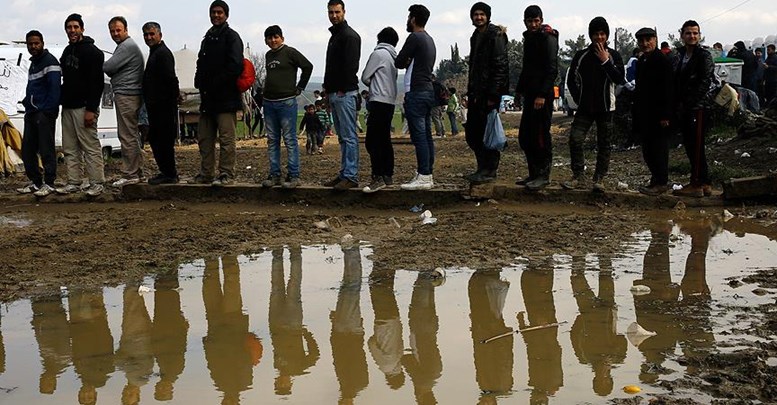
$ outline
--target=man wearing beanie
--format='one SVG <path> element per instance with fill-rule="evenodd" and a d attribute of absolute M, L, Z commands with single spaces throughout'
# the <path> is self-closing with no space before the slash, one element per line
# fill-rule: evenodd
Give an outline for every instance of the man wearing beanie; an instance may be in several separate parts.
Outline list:
<path fill-rule="evenodd" d="M 523 97 L 523 110 L 519 132 L 519 143 L 525 154 L 528 166 L 529 176 L 515 183 L 533 191 L 541 190 L 549 184 L 552 161 L 552 147 L 550 129 L 555 94 L 554 87 L 558 71 L 558 31 L 545 24 L 541 7 L 532 4 L 524 10 L 524 23 L 527 29 L 523 34 L 524 40 L 523 67 L 518 80 L 516 98 Z"/>
<path fill-rule="evenodd" d="M 483 142 L 488 113 L 493 110 L 498 108 L 502 95 L 508 94 L 509 74 L 509 68 L 506 49 L 508 40 L 506 33 L 506 27 L 491 24 L 491 7 L 485 3 L 479 2 L 473 5 L 470 12 L 470 17 L 475 29 L 470 40 L 470 49 L 468 87 L 467 91 L 469 104 L 465 130 L 467 143 L 474 153 L 477 164 L 476 172 L 467 177 L 472 184 L 482 184 L 494 181 L 496 177 L 501 155 L 500 151 L 486 149 Z"/>
<path fill-rule="evenodd" d="M 236 112 L 242 109 L 242 101 L 236 82 L 243 69 L 243 44 L 239 34 L 230 28 L 227 22 L 230 7 L 223 0 L 216 0 L 210 5 L 209 12 L 212 26 L 206 33 L 202 41 L 197 61 L 194 84 L 199 89 L 201 98 L 198 141 L 201 158 L 201 166 L 199 174 L 195 178 L 195 183 L 223 186 L 234 182 Z M 216 178 L 216 141 L 220 144 L 219 163 L 219 173 Z"/>
<path fill-rule="evenodd" d="M 103 70 L 104 54 L 95 46 L 92 38 L 84 35 L 84 24 L 80 14 L 71 14 L 65 21 L 65 30 L 70 44 L 63 50 L 60 60 L 63 80 L 61 94 L 62 116 L 62 144 L 67 170 L 68 184 L 55 190 L 60 194 L 67 194 L 80 191 L 83 175 L 82 161 L 86 164 L 86 170 L 90 185 L 85 194 L 97 197 L 104 189 L 104 164 L 97 129 L 97 125 L 104 84 Z"/>
<path fill-rule="evenodd" d="M 583 147 L 588 130 L 596 122 L 597 132 L 597 160 L 593 180 L 593 191 L 604 192 L 605 188 L 603 182 L 609 168 L 611 148 L 612 114 L 615 109 L 615 86 L 625 84 L 625 72 L 623 62 L 619 53 L 607 45 L 610 31 L 607 21 L 602 17 L 596 17 L 589 23 L 589 36 L 592 45 L 574 54 L 567 80 L 568 88 L 578 106 L 573 122 L 569 140 L 569 144 L 573 177 L 561 185 L 566 189 L 585 188 L 587 183 L 585 176 L 585 160 Z"/>

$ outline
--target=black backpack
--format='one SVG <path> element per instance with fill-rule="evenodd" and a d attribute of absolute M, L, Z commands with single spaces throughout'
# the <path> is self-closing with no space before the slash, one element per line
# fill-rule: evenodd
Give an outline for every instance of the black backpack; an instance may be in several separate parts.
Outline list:
<path fill-rule="evenodd" d="M 446 106 L 448 103 L 450 98 L 450 94 L 448 90 L 445 86 L 440 83 L 436 81 L 432 83 L 436 100 L 438 106 Z"/>

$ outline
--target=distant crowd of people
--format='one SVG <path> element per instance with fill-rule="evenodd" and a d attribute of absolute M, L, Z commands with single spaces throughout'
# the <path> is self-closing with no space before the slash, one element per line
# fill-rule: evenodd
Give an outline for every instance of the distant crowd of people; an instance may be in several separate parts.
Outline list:
<path fill-rule="evenodd" d="M 371 180 L 362 190 L 370 194 L 394 183 L 394 154 L 391 141 L 392 123 L 397 97 L 398 69 L 405 69 L 403 114 L 415 149 L 417 174 L 399 186 L 405 190 L 428 190 L 434 186 L 435 148 L 431 130 L 444 137 L 443 113 L 447 113 L 453 135 L 458 133 L 457 119 L 463 118 L 466 141 L 475 156 L 476 170 L 465 177 L 474 185 L 495 181 L 502 153 L 487 147 L 483 141 L 489 115 L 510 92 L 506 28 L 491 22 L 491 6 L 479 1 L 470 8 L 470 19 L 475 28 L 470 41 L 469 69 L 464 117 L 456 90 L 439 84 L 432 74 L 436 59 L 436 44 L 425 28 L 432 13 L 420 3 L 410 6 L 406 26 L 409 35 L 398 52 L 399 33 L 387 26 L 377 34 L 377 44 L 359 78 L 361 37 L 347 22 L 344 1 L 329 0 L 327 5 L 331 36 L 327 47 L 322 99 L 308 107 L 299 129 L 308 132 L 307 153 L 321 153 L 325 134 L 333 128 L 340 145 L 340 169 L 325 185 L 340 191 L 359 187 L 358 111 L 364 101 L 367 113 L 366 146 L 371 162 Z M 160 24 L 151 21 L 143 25 L 143 37 L 151 52 L 145 67 L 140 49 L 128 35 L 126 18 L 114 16 L 107 25 L 117 47 L 108 61 L 84 32 L 82 16 L 72 13 L 64 23 L 69 42 L 59 61 L 45 50 L 41 32 L 30 31 L 26 38 L 32 61 L 25 105 L 24 161 L 31 184 L 18 191 L 43 197 L 54 191 L 64 194 L 80 191 L 84 164 L 89 178 L 88 196 L 101 194 L 105 180 L 97 128 L 104 73 L 111 77 L 122 149 L 122 178 L 112 184 L 118 187 L 143 181 L 142 154 L 137 134 L 139 110 L 144 103 L 148 115 L 149 141 L 160 172 L 147 180 L 150 185 L 178 183 L 175 161 L 176 111 L 179 94 L 173 56 L 163 42 Z M 634 65 L 635 128 L 642 138 L 644 158 L 652 178 L 640 191 L 651 196 L 668 191 L 669 127 L 680 128 L 691 167 L 690 182 L 675 194 L 700 198 L 712 192 L 704 150 L 714 66 L 710 51 L 700 46 L 701 31 L 698 23 L 689 19 L 680 29 L 683 45 L 670 57 L 658 50 L 656 30 L 646 27 L 636 33 L 641 53 Z M 235 176 L 235 133 L 238 112 L 245 107 L 237 84 L 244 72 L 243 41 L 227 22 L 231 10 L 224 0 L 215 0 L 209 7 L 211 24 L 200 45 L 194 83 L 202 97 L 197 138 L 201 159 L 200 170 L 192 182 L 220 187 L 234 183 Z M 578 106 L 569 140 L 573 177 L 562 184 L 565 189 L 589 188 L 602 192 L 610 161 L 612 122 L 617 86 L 626 84 L 625 66 L 618 52 L 609 47 L 610 28 L 604 16 L 592 19 L 588 32 L 592 45 L 575 53 L 566 85 Z M 307 87 L 314 65 L 296 49 L 286 44 L 281 27 L 273 24 L 264 31 L 266 78 L 261 93 L 253 96 L 256 124 L 266 125 L 269 172 L 261 186 L 294 188 L 300 185 L 300 164 L 297 134 L 297 97 Z M 524 10 L 523 62 L 514 96 L 523 102 L 519 141 L 527 160 L 528 176 L 516 182 L 530 190 L 541 190 L 549 184 L 552 164 L 551 120 L 558 71 L 559 33 L 544 22 L 543 9 L 533 4 Z M 55 189 L 54 125 L 62 105 L 63 146 L 69 184 Z M 592 179 L 586 176 L 583 142 L 593 123 L 597 128 L 597 160 Z M 281 165 L 281 138 L 288 153 L 284 177 Z M 370 89 L 363 95 L 359 93 L 360 81 Z M 38 169 L 38 154 L 43 162 L 43 173 Z M 776 59 L 772 45 L 770 60 Z"/>

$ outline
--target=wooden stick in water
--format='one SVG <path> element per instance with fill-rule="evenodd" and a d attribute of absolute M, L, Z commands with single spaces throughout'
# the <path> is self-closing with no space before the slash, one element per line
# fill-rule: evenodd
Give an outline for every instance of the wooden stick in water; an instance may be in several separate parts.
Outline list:
<path fill-rule="evenodd" d="M 556 327 L 561 325 L 567 323 L 566 321 L 559 322 L 550 324 L 535 326 L 517 330 L 513 330 L 481 341 L 481 343 L 489 343 L 496 340 L 512 335 L 514 333 L 521 333 Z"/>

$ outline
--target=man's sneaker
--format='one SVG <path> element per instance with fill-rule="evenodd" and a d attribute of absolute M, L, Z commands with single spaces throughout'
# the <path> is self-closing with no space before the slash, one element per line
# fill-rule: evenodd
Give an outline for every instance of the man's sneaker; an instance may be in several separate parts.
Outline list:
<path fill-rule="evenodd" d="M 45 197 L 54 192 L 55 190 L 53 187 L 47 184 L 43 184 L 38 190 L 33 193 L 36 197 Z"/>
<path fill-rule="evenodd" d="M 78 185 L 71 184 L 67 184 L 67 185 L 55 189 L 56 193 L 64 195 L 68 194 L 75 193 L 82 191 L 81 187 Z"/>
<path fill-rule="evenodd" d="M 299 177 L 292 177 L 288 176 L 282 184 L 282 188 L 287 189 L 291 189 L 296 188 L 300 185 L 300 181 Z"/>
<path fill-rule="evenodd" d="M 378 191 L 386 187 L 386 184 L 382 176 L 374 176 L 372 182 L 361 190 L 365 193 L 373 193 Z"/>
<path fill-rule="evenodd" d="M 603 179 L 594 179 L 592 190 L 593 192 L 602 193 L 606 192 L 606 187 Z"/>
<path fill-rule="evenodd" d="M 175 184 L 179 182 L 179 181 L 178 177 L 170 177 L 160 173 L 153 177 L 147 180 L 149 185 L 171 184 Z"/>
<path fill-rule="evenodd" d="M 700 198 L 704 197 L 704 191 L 702 186 L 698 186 L 686 185 L 681 189 L 673 191 L 673 195 L 677 196 L 686 197 Z"/>
<path fill-rule="evenodd" d="M 665 185 L 656 184 L 654 185 L 642 186 L 637 190 L 642 194 L 650 196 L 658 196 L 663 194 L 670 188 Z"/>
<path fill-rule="evenodd" d="M 96 183 L 90 186 L 85 192 L 86 195 L 94 197 L 100 195 L 104 191 L 104 187 L 102 184 Z"/>
<path fill-rule="evenodd" d="M 393 185 L 393 180 L 392 176 L 383 176 L 382 179 L 386 186 L 390 186 Z"/>
<path fill-rule="evenodd" d="M 561 184 L 562 188 L 567 190 L 584 189 L 588 186 L 582 176 L 574 176 L 569 180 L 565 181 Z"/>
<path fill-rule="evenodd" d="M 198 174 L 194 177 L 195 178 L 188 183 L 193 184 L 212 184 L 212 183 L 214 179 L 211 177 L 205 176 L 201 174 Z"/>
<path fill-rule="evenodd" d="M 122 178 L 112 183 L 112 187 L 116 188 L 120 188 L 126 185 L 136 184 L 140 183 L 140 179 L 138 178 Z"/>
<path fill-rule="evenodd" d="M 344 179 L 341 179 L 338 174 L 338 176 L 333 179 L 322 184 L 325 187 L 334 187 L 342 181 L 344 181 Z"/>
<path fill-rule="evenodd" d="M 538 191 L 543 189 L 550 184 L 550 182 L 548 178 L 544 177 L 539 177 L 527 183 L 526 184 L 526 188 L 533 191 Z"/>
<path fill-rule="evenodd" d="M 281 186 L 282 184 L 280 176 L 273 176 L 271 175 L 261 182 L 261 186 L 264 188 L 269 188 L 277 186 Z"/>
<path fill-rule="evenodd" d="M 348 179 L 342 179 L 340 182 L 333 187 L 334 190 L 343 191 L 354 188 L 358 187 L 358 183 Z"/>
<path fill-rule="evenodd" d="M 31 194 L 37 192 L 40 188 L 33 183 L 31 183 L 21 188 L 16 189 L 17 192 L 21 194 Z"/>
<path fill-rule="evenodd" d="M 429 190 L 433 188 L 433 175 L 424 175 L 418 174 L 411 182 L 407 183 L 401 185 L 401 189 L 406 190 Z"/>
<path fill-rule="evenodd" d="M 526 178 L 520 179 L 515 182 L 516 185 L 521 186 L 525 186 L 530 182 L 534 180 L 532 177 L 528 176 Z"/>
<path fill-rule="evenodd" d="M 230 185 L 234 183 L 234 179 L 230 178 L 227 174 L 222 174 L 211 183 L 212 186 L 216 187 L 220 187 Z"/>

